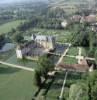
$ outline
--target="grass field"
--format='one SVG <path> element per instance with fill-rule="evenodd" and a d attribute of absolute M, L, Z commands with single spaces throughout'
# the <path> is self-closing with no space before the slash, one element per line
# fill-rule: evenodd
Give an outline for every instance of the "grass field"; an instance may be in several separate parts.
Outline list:
<path fill-rule="evenodd" d="M 11 57 L 15 52 L 13 49 L 12 50 L 2 53 L 0 53 L 0 60 L 5 61 Z"/>
<path fill-rule="evenodd" d="M 31 98 L 32 98 L 34 94 L 37 89 L 33 84 L 33 73 L 31 72 L 26 71 L 22 70 L 9 67 L 0 65 L 0 100 L 31 100 Z"/>
<path fill-rule="evenodd" d="M 6 62 L 17 65 L 24 66 L 32 68 L 36 68 L 37 66 L 37 62 L 28 60 L 21 60 L 17 59 L 16 54 L 12 55 L 7 61 L 6 59 Z"/>
<path fill-rule="evenodd" d="M 78 54 L 78 48 L 76 47 L 71 47 L 68 52 L 68 55 L 77 56 Z"/>
<path fill-rule="evenodd" d="M 86 52 L 86 48 L 87 50 L 88 52 L 89 48 L 87 48 L 82 47 L 82 56 L 87 56 Z"/>
<path fill-rule="evenodd" d="M 64 57 L 63 62 L 66 64 L 76 64 L 77 63 L 77 59 L 69 57 Z"/>
<path fill-rule="evenodd" d="M 21 24 L 21 22 L 24 22 L 26 20 L 17 20 L 15 21 L 9 22 L 0 26 L 0 34 L 1 34 L 11 31 L 12 28 L 15 28 Z"/>

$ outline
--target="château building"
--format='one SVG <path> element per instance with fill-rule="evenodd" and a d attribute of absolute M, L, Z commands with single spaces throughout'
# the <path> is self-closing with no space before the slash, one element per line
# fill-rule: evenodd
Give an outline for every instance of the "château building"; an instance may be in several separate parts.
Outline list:
<path fill-rule="evenodd" d="M 38 56 L 36 57 L 41 56 L 44 54 L 49 52 L 50 51 L 55 49 L 55 45 L 56 45 L 55 41 L 55 37 L 54 36 L 40 35 L 34 35 L 34 33 L 31 37 L 31 41 L 30 41 L 26 43 L 21 44 L 17 46 L 16 51 L 17 58 L 22 59 L 24 57 L 28 57 L 29 55 L 30 59 L 32 56 L 32 58 Z"/>

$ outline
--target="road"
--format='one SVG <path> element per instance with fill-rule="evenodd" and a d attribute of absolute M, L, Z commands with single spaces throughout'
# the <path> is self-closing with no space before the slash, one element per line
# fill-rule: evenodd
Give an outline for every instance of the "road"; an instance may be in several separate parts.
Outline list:
<path fill-rule="evenodd" d="M 79 48 L 78 57 L 78 64 L 80 64 L 81 58 L 82 49 L 79 47 L 78 50 Z"/>
<path fill-rule="evenodd" d="M 1 61 L 0 60 L 0 64 L 8 66 L 15 68 L 23 69 L 24 70 L 33 72 L 34 70 L 34 69 L 26 67 L 27 66 L 23 66 L 12 64 Z"/>
<path fill-rule="evenodd" d="M 63 99 L 64 88 L 65 86 L 68 73 L 68 71 L 66 71 L 66 72 L 63 84 L 61 91 L 59 98 L 59 100 L 63 100 L 62 97 Z"/>

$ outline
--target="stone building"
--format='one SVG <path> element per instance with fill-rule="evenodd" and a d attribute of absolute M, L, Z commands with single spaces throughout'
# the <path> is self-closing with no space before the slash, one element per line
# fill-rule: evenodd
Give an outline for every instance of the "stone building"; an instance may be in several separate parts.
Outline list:
<path fill-rule="evenodd" d="M 32 57 L 39 56 L 40 56 L 50 51 L 55 49 L 55 45 L 56 45 L 55 41 L 55 37 L 51 36 L 43 35 L 34 35 L 34 33 L 31 37 L 31 41 L 28 42 L 17 46 L 16 51 L 17 58 L 22 59 L 24 57 L 29 57 L 27 56 L 34 58 Z"/>
<path fill-rule="evenodd" d="M 51 36 L 41 35 L 34 35 L 34 33 L 31 37 L 32 40 L 36 42 L 36 45 L 39 45 L 45 48 L 46 49 L 50 50 L 54 50 L 55 48 L 55 37 Z"/>

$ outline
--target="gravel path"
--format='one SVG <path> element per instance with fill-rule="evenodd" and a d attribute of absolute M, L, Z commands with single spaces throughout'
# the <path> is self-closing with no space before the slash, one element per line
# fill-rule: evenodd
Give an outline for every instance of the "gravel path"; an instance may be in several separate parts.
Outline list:
<path fill-rule="evenodd" d="M 26 67 L 27 66 L 21 66 L 13 64 L 8 63 L 1 61 L 0 60 L 0 64 L 12 67 L 22 69 L 28 71 L 32 71 L 33 73 L 34 69 Z"/>

